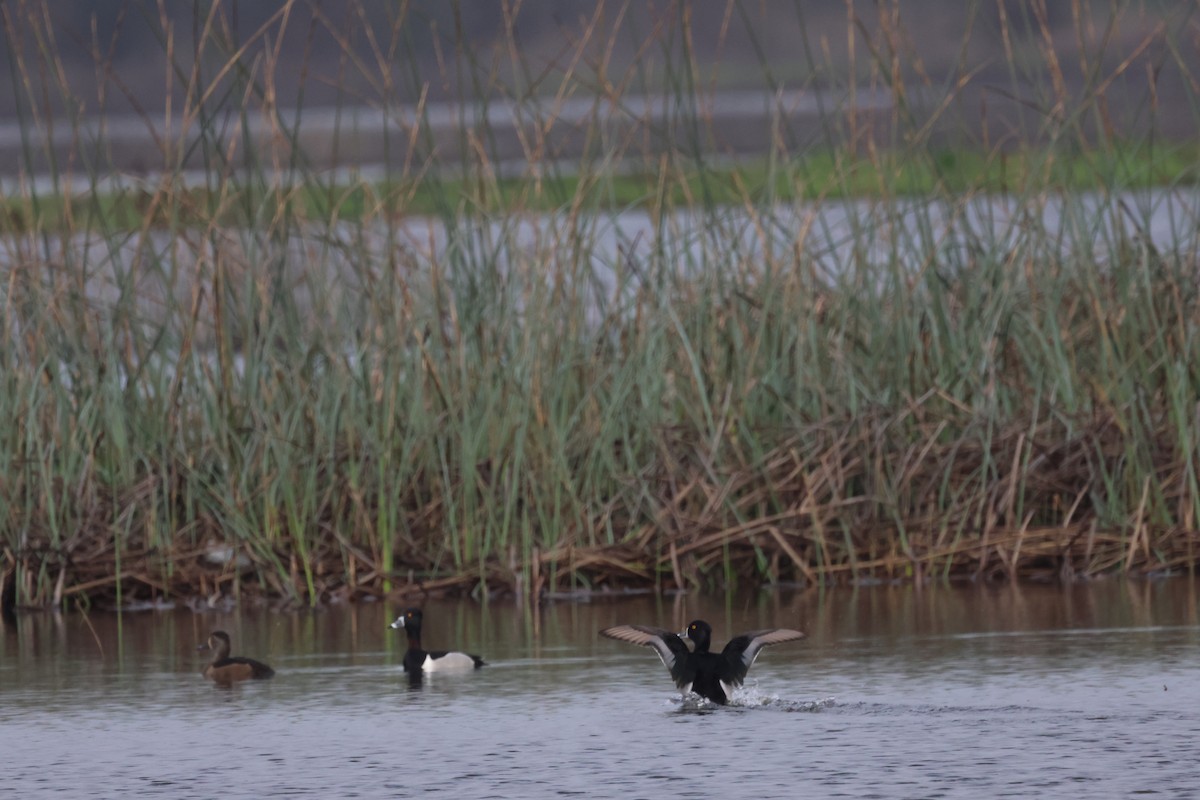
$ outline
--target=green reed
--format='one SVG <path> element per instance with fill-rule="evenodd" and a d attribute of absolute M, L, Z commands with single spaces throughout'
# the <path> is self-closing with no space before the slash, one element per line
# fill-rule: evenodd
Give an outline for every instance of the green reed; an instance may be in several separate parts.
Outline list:
<path fill-rule="evenodd" d="M 776 147 L 745 168 L 721 163 L 695 96 L 708 78 L 682 16 L 642 36 L 643 57 L 608 74 L 619 105 L 635 92 L 664 93 L 672 110 L 665 123 L 643 118 L 624 136 L 596 109 L 581 156 L 566 169 L 552 155 L 558 99 L 594 96 L 598 74 L 591 40 L 547 66 L 533 63 L 510 38 L 488 60 L 451 34 L 445 72 L 430 75 L 398 45 L 420 36 L 422 19 L 398 9 L 393 36 L 346 52 L 371 89 L 367 102 L 398 119 L 402 101 L 433 81 L 482 118 L 500 98 L 524 100 L 520 153 L 535 169 L 517 181 L 501 175 L 501 129 L 464 120 L 445 141 L 398 123 L 381 140 L 387 180 L 329 177 L 304 151 L 302 118 L 278 117 L 269 58 L 227 30 L 221 4 L 196 3 L 198 38 L 188 44 L 158 31 L 197 134 L 161 142 L 162 175 L 138 189 L 106 188 L 103 140 L 70 166 L 59 163 L 45 133 L 51 123 L 80 131 L 81 119 L 41 100 L 46 86 L 73 109 L 71 88 L 53 78 L 59 56 L 34 7 L 9 11 L 5 23 L 24 120 L 26 169 L 54 180 L 8 200 L 0 372 L 0 541 L 27 603 L 61 602 L 66 595 L 237 594 L 243 585 L 306 602 L 462 577 L 457 590 L 756 582 L 1057 569 L 1085 572 L 1190 568 L 1197 509 L 1198 304 L 1186 230 L 1173 251 L 1099 225 L 1139 219 L 1119 191 L 1179 172 L 1179 150 L 1154 136 L 1106 140 L 1103 98 L 1115 75 L 1093 70 L 1078 97 L 1064 96 L 1056 54 L 1039 45 L 1048 24 L 1035 9 L 1005 32 L 1025 49 L 1006 55 L 1010 78 L 1035 94 L 1016 108 L 1022 147 L 978 141 L 947 154 L 945 131 L 906 99 L 919 88 L 947 116 L 961 87 L 922 77 L 916 47 L 887 3 L 873 20 L 847 20 L 863 51 L 854 80 L 811 49 L 805 87 L 889 86 L 902 101 L 878 131 L 832 109 L 820 117 L 818 139 L 807 143 L 780 121 Z M 971 203 L 1001 187 L 1012 204 L 1008 228 L 972 218 Z M 845 232 L 834 233 L 807 200 L 867 196 L 870 205 L 846 205 Z M 334 161 L 354 155 L 351 122 L 334 134 Z M 640 214 L 642 234 L 612 234 L 620 215 Z M 1058 526 L 1061 547 L 1047 551 L 1029 532 Z M 1061 231 L 1041 222 L 1046 202 L 1062 204 Z M 1081 526 L 1109 538 L 1077 555 Z M 82 173 L 93 190 L 74 195 L 64 180 Z M 1106 29 L 1096 4 L 1075 3 L 1078 12 Z M 1170 53 L 1180 18 L 1154 41 Z M 259 119 L 273 121 L 269 138 L 245 133 Z M 1136 3 L 1113 3 L 1112 14 L 1136 14 Z M 958 219 L 952 242 L 938 220 Z M 1093 200 L 1059 190 L 1085 185 Z M 196 163 L 204 184 L 187 183 Z"/>

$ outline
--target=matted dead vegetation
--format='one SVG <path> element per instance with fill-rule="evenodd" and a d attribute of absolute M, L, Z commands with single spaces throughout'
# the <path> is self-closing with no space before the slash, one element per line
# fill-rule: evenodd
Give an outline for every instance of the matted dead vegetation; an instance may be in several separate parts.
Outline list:
<path fill-rule="evenodd" d="M 664 590 L 767 584 L 809 584 L 934 579 L 1070 580 L 1116 572 L 1135 574 L 1192 572 L 1197 562 L 1200 537 L 1192 512 L 1198 503 L 1188 476 L 1188 455 L 1173 447 L 1165 430 L 1152 440 L 1153 478 L 1143 477 L 1136 514 L 1113 524 L 1109 484 L 1126 481 L 1121 462 L 1128 456 L 1128 437 L 1113 418 L 1090 419 L 1070 428 L 1058 422 L 1008 427 L 984 441 L 978 436 L 948 438 L 944 404 L 931 397 L 898 415 L 826 421 L 789 434 L 764 432 L 753 438 L 779 437 L 760 459 L 749 459 L 733 436 L 716 451 L 682 430 L 664 432 L 654 461 L 639 473 L 623 476 L 625 489 L 593 509 L 584 529 L 561 532 L 555 547 L 489 556 L 466 572 L 439 571 L 437 543 L 450 523 L 444 507 L 433 486 L 407 486 L 399 507 L 409 532 L 390 566 L 355 530 L 356 520 L 379 510 L 351 501 L 343 465 L 329 464 L 327 502 L 314 508 L 317 535 L 307 544 L 310 585 L 286 530 L 277 545 L 225 545 L 215 518 L 194 523 L 211 544 L 197 549 L 194 530 L 174 548 L 149 548 L 132 543 L 117 557 L 108 520 L 135 515 L 150 485 L 132 488 L 113 505 L 98 502 L 84 513 L 87 524 L 58 551 L 36 545 L 4 556 L 27 599 L 55 602 L 76 596 L 115 603 L 120 583 L 124 602 L 182 599 L 203 603 L 239 598 L 333 601 L 375 596 L 488 592 L 539 596 L 652 587 Z M 484 467 L 469 487 L 457 480 L 448 492 L 493 492 Z M 52 574 L 53 595 L 39 597 L 37 574 Z"/>

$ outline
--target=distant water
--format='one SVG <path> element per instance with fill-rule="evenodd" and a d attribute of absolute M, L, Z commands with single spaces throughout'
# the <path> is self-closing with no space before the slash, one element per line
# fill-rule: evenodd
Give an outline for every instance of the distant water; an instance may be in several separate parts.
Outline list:
<path fill-rule="evenodd" d="M 5 744 L 0 797 L 395 797 L 451 795 L 474 798 L 601 797 L 1118 797 L 1143 792 L 1162 797 L 1194 797 L 1200 782 L 1200 585 L 1178 578 L 1159 582 L 1106 581 L 1075 587 L 900 587 L 553 604 L 536 611 L 509 604 L 430 603 L 426 607 L 427 645 L 463 647 L 491 662 L 482 671 L 409 685 L 400 671 L 404 635 L 385 627 L 398 609 L 379 604 L 298 614 L 161 612 L 77 615 L 26 614 L 0 634 L 0 726 Z M 623 621 L 681 627 L 694 616 L 710 620 L 721 643 L 732 633 L 769 626 L 801 627 L 810 639 L 765 650 L 730 708 L 681 700 L 653 651 L 598 638 L 598 629 Z M 203 681 L 195 646 L 215 627 L 231 632 L 236 651 L 267 661 L 279 671 L 276 679 L 223 690 Z"/>
<path fill-rule="evenodd" d="M 598 322 L 640 291 L 661 289 L 664 280 L 720 269 L 739 269 L 745 279 L 770 280 L 761 270 L 766 263 L 791 264 L 802 251 L 806 268 L 832 282 L 850 276 L 856 291 L 871 284 L 885 291 L 898 268 L 925 272 L 932 269 L 947 279 L 979 268 L 981 261 L 1058 258 L 1105 267 L 1116 257 L 1139 257 L 1143 247 L 1188 264 L 1200 257 L 1200 188 L 1182 187 L 1107 194 L 1088 192 L 1039 195 L 1025 198 L 1007 195 L 966 195 L 952 202 L 940 196 L 799 203 L 749 211 L 739 207 L 681 210 L 662 218 L 640 209 L 579 215 L 515 214 L 492 218 L 466 216 L 449 220 L 419 216 L 303 227 L 283 242 L 270 230 L 224 229 L 208 238 L 186 228 L 172 233 L 156 229 L 101 235 L 93 231 L 60 236 L 31 232 L 0 236 L 0 269 L 37 266 L 41 279 L 78 282 L 92 309 L 127 308 L 131 293 L 139 302 L 145 324 L 182 337 L 198 285 L 207 285 L 218 246 L 224 261 L 262 278 L 282 269 L 295 308 L 325 335 L 340 324 L 348 347 L 359 335 L 366 299 L 374 296 L 379 281 L 399 282 L 417 297 L 431 296 L 433 277 L 460 274 L 465 288 L 481 278 L 499 292 L 489 275 L 516 269 L 553 281 L 573 281 L 590 317 Z M 210 326 L 203 322 L 186 335 L 199 353 L 212 351 Z M 511 281 L 515 304 L 523 301 L 523 281 Z M 178 362 L 177 353 L 160 353 L 168 367 Z"/>

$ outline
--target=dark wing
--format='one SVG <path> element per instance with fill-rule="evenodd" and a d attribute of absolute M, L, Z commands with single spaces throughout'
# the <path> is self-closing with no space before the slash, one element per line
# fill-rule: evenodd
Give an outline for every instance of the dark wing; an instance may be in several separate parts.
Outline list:
<path fill-rule="evenodd" d="M 743 634 L 731 639 L 723 650 L 722 655 L 731 665 L 736 686 L 743 682 L 748 670 L 755 660 L 763 647 L 805 638 L 805 634 L 799 631 L 788 629 L 764 629 Z"/>
<path fill-rule="evenodd" d="M 654 648 L 669 671 L 677 685 L 688 682 L 685 678 L 683 666 L 690 651 L 687 646 L 677 634 L 667 630 L 644 625 L 619 625 L 599 631 L 601 635 L 615 640 Z"/>

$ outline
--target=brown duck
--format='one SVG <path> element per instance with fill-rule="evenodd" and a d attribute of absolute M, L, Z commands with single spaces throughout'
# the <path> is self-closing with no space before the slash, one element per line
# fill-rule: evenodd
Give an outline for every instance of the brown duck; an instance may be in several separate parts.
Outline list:
<path fill-rule="evenodd" d="M 250 658 L 230 656 L 231 646 L 229 635 L 223 631 L 213 631 L 205 644 L 200 645 L 197 649 L 201 651 L 211 650 L 213 654 L 211 662 L 205 667 L 202 673 L 204 677 L 213 680 L 218 684 L 228 686 L 235 682 L 250 679 L 269 679 L 275 674 L 273 669 L 265 664 Z"/>

